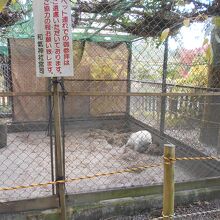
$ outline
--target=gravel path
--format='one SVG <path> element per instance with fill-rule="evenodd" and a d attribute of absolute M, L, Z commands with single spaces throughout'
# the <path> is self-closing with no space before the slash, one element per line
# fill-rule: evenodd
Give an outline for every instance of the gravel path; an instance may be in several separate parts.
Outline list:
<path fill-rule="evenodd" d="M 190 204 L 182 206 L 177 206 L 175 209 L 175 213 L 177 217 L 173 218 L 175 219 L 182 220 L 219 220 L 220 218 L 220 200 L 215 200 L 210 202 L 206 201 L 199 201 L 192 204 Z M 101 219 L 104 220 L 154 220 L 161 219 L 161 210 L 152 210 L 150 213 L 146 214 L 142 214 L 134 216 L 124 216 L 108 218 L 106 219 Z M 212 210 L 219 210 L 218 212 L 212 213 L 193 215 L 191 214 L 193 213 L 204 212 L 209 211 Z M 190 214 L 187 217 L 186 214 Z M 181 218 L 181 215 L 185 215 L 183 216 Z"/>

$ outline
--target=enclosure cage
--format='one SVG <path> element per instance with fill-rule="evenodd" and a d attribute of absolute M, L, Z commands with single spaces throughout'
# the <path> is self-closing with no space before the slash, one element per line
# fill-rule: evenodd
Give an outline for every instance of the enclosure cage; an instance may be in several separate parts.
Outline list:
<path fill-rule="evenodd" d="M 74 58 L 74 77 L 62 78 L 60 89 L 62 93 L 61 103 L 62 143 L 64 151 L 65 177 L 67 179 L 124 169 L 149 164 L 158 164 L 162 162 L 163 143 L 175 144 L 177 157 L 186 157 L 219 156 L 220 142 L 219 136 L 220 114 L 218 59 L 218 46 L 214 47 L 211 53 L 210 44 L 215 45 L 216 38 L 213 39 L 213 33 L 220 33 L 218 25 L 210 29 L 212 14 L 206 15 L 205 9 L 195 4 L 196 10 L 190 5 L 169 7 L 171 1 L 155 4 L 138 1 L 113 1 L 77 1 L 72 4 L 72 34 Z M 0 69 L 1 88 L 0 107 L 2 147 L 0 151 L 1 186 L 6 187 L 51 181 L 55 180 L 54 127 L 52 88 L 52 79 L 36 77 L 36 73 L 31 2 L 27 0 L 22 7 L 14 9 L 12 4 L 5 9 L 11 11 L 7 15 L 1 12 L 0 21 L 2 50 Z M 66 183 L 66 194 L 139 186 L 162 184 L 162 167 L 158 166 L 138 172 L 130 172 Z M 219 159 L 205 161 L 179 161 L 176 165 L 176 182 L 181 182 L 219 177 Z M 50 186 L 14 191 L 0 191 L 1 200 L 7 201 L 48 196 L 55 193 L 55 186 Z M 131 134 L 145 129 L 152 134 L 153 142 L 146 152 L 140 153 L 125 146 Z M 170 30 L 169 37 L 164 37 L 164 30 Z"/>

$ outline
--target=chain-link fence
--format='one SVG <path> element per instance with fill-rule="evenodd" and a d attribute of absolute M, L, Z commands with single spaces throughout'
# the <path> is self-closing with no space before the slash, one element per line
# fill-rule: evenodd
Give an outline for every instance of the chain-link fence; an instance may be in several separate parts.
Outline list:
<path fill-rule="evenodd" d="M 215 1 L 118 1 L 91 1 L 72 1 L 73 50 L 74 54 L 74 77 L 60 79 L 62 145 L 66 180 L 76 178 L 78 181 L 66 183 L 66 194 L 122 187 L 158 184 L 163 182 L 163 170 L 161 166 L 154 166 L 162 163 L 163 144 L 168 142 L 176 145 L 177 157 L 200 157 L 215 156 L 214 160 L 188 161 L 177 161 L 175 181 L 179 182 L 219 176 L 219 152 L 220 147 L 219 70 L 219 3 Z M 53 79 L 37 78 L 36 73 L 33 32 L 32 0 L 17 1 L 6 1 L 0 12 L 0 144 L 0 168 L 2 188 L 48 182 L 57 180 L 56 173 L 56 155 L 54 125 Z M 46 196 L 54 194 L 56 190 L 53 183 L 43 187 L 0 192 L 0 201 L 16 200 Z M 148 169 L 130 170 L 133 172 L 120 172 L 116 175 L 98 175 L 96 173 L 108 173 L 147 165 L 152 166 Z M 96 178 L 77 179 L 81 177 L 97 175 Z"/>

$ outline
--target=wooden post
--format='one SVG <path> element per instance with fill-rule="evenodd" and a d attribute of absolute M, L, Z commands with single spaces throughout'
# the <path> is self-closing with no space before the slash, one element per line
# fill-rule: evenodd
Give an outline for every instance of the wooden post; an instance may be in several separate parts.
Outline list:
<path fill-rule="evenodd" d="M 164 147 L 164 175 L 163 194 L 163 218 L 164 220 L 168 220 L 173 219 L 174 211 L 174 161 L 168 160 L 174 158 L 175 158 L 175 146 L 173 145 L 167 145 L 167 143 Z"/>
<path fill-rule="evenodd" d="M 53 82 L 53 86 L 54 106 L 54 125 L 55 131 L 55 146 L 56 162 L 55 160 L 56 168 L 56 180 L 64 180 L 63 153 L 61 141 L 61 123 L 60 104 L 60 98 L 58 86 L 58 82 L 57 78 L 54 78 Z M 66 213 L 65 194 L 65 183 L 60 183 L 62 184 L 57 184 L 56 187 L 57 191 L 56 192 L 59 197 L 60 201 L 61 215 L 61 220 L 66 220 Z"/>

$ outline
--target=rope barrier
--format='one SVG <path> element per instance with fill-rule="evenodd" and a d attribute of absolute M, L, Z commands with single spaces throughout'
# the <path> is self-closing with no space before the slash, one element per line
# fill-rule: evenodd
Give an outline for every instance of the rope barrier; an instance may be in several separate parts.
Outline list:
<path fill-rule="evenodd" d="M 44 187 L 49 185 L 53 185 L 60 184 L 68 183 L 81 180 L 91 179 L 104 176 L 110 176 L 112 175 L 126 173 L 133 172 L 146 169 L 151 168 L 159 167 L 163 165 L 161 162 L 160 164 L 144 165 L 136 167 L 129 168 L 121 170 L 109 172 L 103 173 L 99 173 L 92 175 L 83 176 L 70 179 L 53 181 L 48 182 L 44 183 L 36 183 L 28 185 L 19 186 L 11 187 L 6 187 L 0 188 L 0 191 L 8 191 L 13 190 L 26 189 L 40 187 Z"/>
<path fill-rule="evenodd" d="M 99 173 L 92 175 L 83 176 L 69 179 L 53 181 L 42 183 L 36 183 L 28 185 L 24 185 L 11 187 L 4 187 L 0 188 L 0 191 L 6 191 L 24 189 L 40 187 L 44 187 L 50 185 L 62 184 L 77 181 L 89 179 L 91 179 L 104 176 L 108 176 L 125 173 L 138 171 L 150 168 L 159 167 L 163 165 L 161 162 L 160 164 L 144 165 L 121 170 L 103 173 Z M 170 158 L 164 157 L 164 163 L 167 164 L 172 163 L 178 161 L 197 160 L 213 160 L 220 159 L 220 157 L 208 156 L 210 157 L 190 157 L 174 158 Z"/>
<path fill-rule="evenodd" d="M 4 187 L 0 188 L 0 191 L 9 191 L 14 190 L 27 189 L 39 187 L 45 187 L 49 185 L 63 184 L 66 183 L 83 180 L 96 178 L 105 176 L 109 176 L 119 174 L 128 173 L 146 169 L 150 168 L 161 167 L 163 163 L 158 163 L 160 164 L 142 165 L 137 167 L 133 167 L 116 171 L 109 172 L 103 173 L 99 173 L 92 175 L 88 175 L 69 179 L 53 181 L 42 183 L 36 183 L 28 185 L 24 185 L 11 187 Z M 188 161 L 197 160 L 195 161 L 202 160 L 216 160 L 220 159 L 220 157 L 212 156 L 209 156 L 205 157 L 181 157 L 171 158 L 163 157 L 164 161 L 164 164 L 169 164 L 178 161 Z M 186 218 L 188 217 L 200 215 L 211 214 L 215 213 L 220 212 L 220 208 L 216 210 L 212 210 L 201 212 L 192 213 L 179 215 L 167 216 L 163 216 L 156 218 L 154 218 L 154 220 L 165 219 L 163 218 L 170 219 Z"/>
<path fill-rule="evenodd" d="M 208 156 L 206 157 L 189 157 L 175 158 L 176 161 L 193 160 L 219 160 L 220 159 L 220 155 L 219 157 L 212 156 Z"/>
<path fill-rule="evenodd" d="M 209 156 L 205 157 L 182 157 L 170 158 L 164 157 L 165 164 L 168 164 L 172 162 L 172 163 L 178 161 L 183 161 L 198 160 L 218 160 L 220 159 L 220 155 L 219 157 L 213 156 Z"/>

